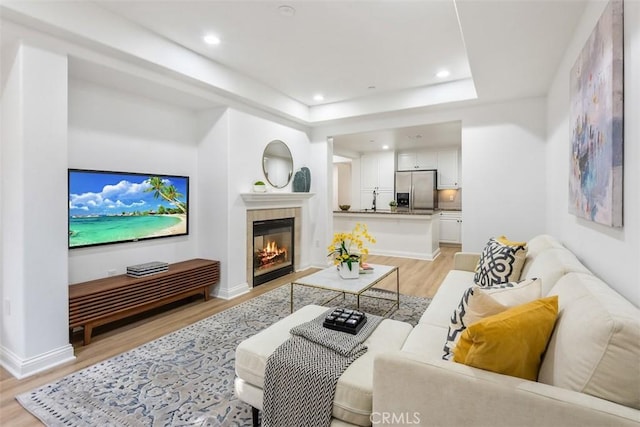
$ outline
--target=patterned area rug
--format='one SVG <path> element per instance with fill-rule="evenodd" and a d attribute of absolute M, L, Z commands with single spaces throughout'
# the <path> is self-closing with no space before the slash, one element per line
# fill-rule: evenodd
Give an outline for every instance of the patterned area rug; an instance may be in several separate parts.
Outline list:
<path fill-rule="evenodd" d="M 48 426 L 248 426 L 252 425 L 250 407 L 236 398 L 233 390 L 235 349 L 240 342 L 289 314 L 290 287 L 285 285 L 139 347 L 16 397 L 23 406 Z M 401 296 L 400 308 L 387 317 L 416 324 L 431 300 L 415 297 Z M 298 286 L 294 290 L 294 307 L 299 308 L 308 304 L 321 304 L 337 293 Z M 394 302 L 362 297 L 360 309 L 373 314 L 384 314 Z M 355 298 L 348 296 L 345 301 L 340 296 L 326 305 L 332 306 L 355 307 Z M 383 291 L 371 291 L 366 294 L 391 298 L 396 295 Z"/>

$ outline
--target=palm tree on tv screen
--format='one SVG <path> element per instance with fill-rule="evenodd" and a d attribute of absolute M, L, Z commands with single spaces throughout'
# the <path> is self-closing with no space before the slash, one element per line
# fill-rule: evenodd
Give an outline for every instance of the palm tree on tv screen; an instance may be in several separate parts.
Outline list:
<path fill-rule="evenodd" d="M 166 200 L 170 203 L 178 208 L 182 213 L 186 213 L 186 206 L 178 199 L 185 196 L 178 192 L 174 185 L 167 186 L 160 177 L 154 176 L 149 179 L 150 188 L 147 189 L 146 192 L 154 192 L 154 198 L 158 198 L 161 197 Z"/>

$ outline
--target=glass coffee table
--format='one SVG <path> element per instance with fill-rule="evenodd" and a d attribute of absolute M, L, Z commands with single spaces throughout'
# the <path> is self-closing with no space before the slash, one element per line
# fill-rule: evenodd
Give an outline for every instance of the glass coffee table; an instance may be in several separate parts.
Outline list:
<path fill-rule="evenodd" d="M 354 279 L 344 279 L 340 277 L 339 272 L 335 266 L 330 267 L 304 277 L 302 277 L 291 282 L 290 303 L 290 309 L 292 313 L 294 304 L 293 299 L 294 285 L 298 285 L 339 292 L 343 294 L 351 294 L 356 295 L 358 310 L 360 306 L 360 296 L 365 292 L 394 272 L 396 273 L 396 299 L 391 299 L 368 295 L 363 295 L 367 297 L 393 301 L 396 303 L 384 314 L 388 313 L 395 307 L 399 308 L 400 301 L 399 294 L 399 268 L 395 266 L 391 266 L 374 264 L 368 264 L 374 268 L 372 272 L 360 274 L 358 278 Z M 325 302 L 325 304 L 336 298 L 339 294 Z"/>

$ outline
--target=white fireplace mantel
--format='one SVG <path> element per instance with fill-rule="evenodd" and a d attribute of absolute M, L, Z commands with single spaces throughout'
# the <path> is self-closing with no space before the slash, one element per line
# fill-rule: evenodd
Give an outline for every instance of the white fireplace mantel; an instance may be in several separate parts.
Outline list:
<path fill-rule="evenodd" d="M 248 203 L 264 203 L 281 202 L 300 203 L 313 197 L 316 193 L 302 192 L 253 192 L 251 193 L 241 193 L 241 196 L 244 201 Z"/>

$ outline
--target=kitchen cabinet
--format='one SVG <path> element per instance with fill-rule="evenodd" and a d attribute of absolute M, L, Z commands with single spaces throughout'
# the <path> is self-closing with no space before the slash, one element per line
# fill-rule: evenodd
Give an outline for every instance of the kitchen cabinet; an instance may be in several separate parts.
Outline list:
<path fill-rule="evenodd" d="M 363 154 L 360 159 L 360 209 L 371 209 L 373 202 L 373 190 L 377 191 L 376 209 L 389 209 L 388 202 L 394 199 L 395 172 L 395 153 L 391 151 L 379 152 Z"/>
<path fill-rule="evenodd" d="M 382 190 L 393 192 L 395 176 L 394 174 L 395 170 L 394 152 L 383 152 L 363 154 L 360 159 L 361 163 L 361 190 L 372 190 L 375 188 Z"/>
<path fill-rule="evenodd" d="M 379 156 L 378 167 L 378 189 L 382 191 L 383 190 L 387 190 L 393 193 L 395 184 L 395 154 L 392 152 L 386 152 Z"/>
<path fill-rule="evenodd" d="M 415 153 L 398 153 L 397 160 L 397 170 L 399 171 L 414 170 L 416 163 L 416 158 Z"/>
<path fill-rule="evenodd" d="M 416 151 L 399 152 L 397 158 L 397 170 L 402 171 L 420 169 L 437 169 L 437 152 L 433 150 L 418 150 Z"/>
<path fill-rule="evenodd" d="M 361 185 L 361 189 L 372 189 L 378 186 L 378 159 L 376 155 L 370 154 L 362 155 L 360 159 L 360 166 L 361 168 L 360 173 Z"/>
<path fill-rule="evenodd" d="M 442 149 L 437 152 L 437 160 L 438 180 L 437 187 L 439 190 L 446 189 L 457 189 L 461 187 L 460 182 L 459 160 L 460 156 L 460 152 L 458 148 L 451 148 L 449 149 Z"/>
<path fill-rule="evenodd" d="M 445 243 L 462 244 L 462 212 L 458 211 L 440 211 L 440 242 Z"/>
<path fill-rule="evenodd" d="M 437 187 L 439 190 L 450 189 L 457 189 L 461 187 L 460 174 L 460 151 L 458 147 L 444 147 L 437 149 L 433 149 L 415 150 L 399 152 L 397 156 L 397 171 L 403 171 L 421 169 L 438 169 L 438 182 Z"/>

